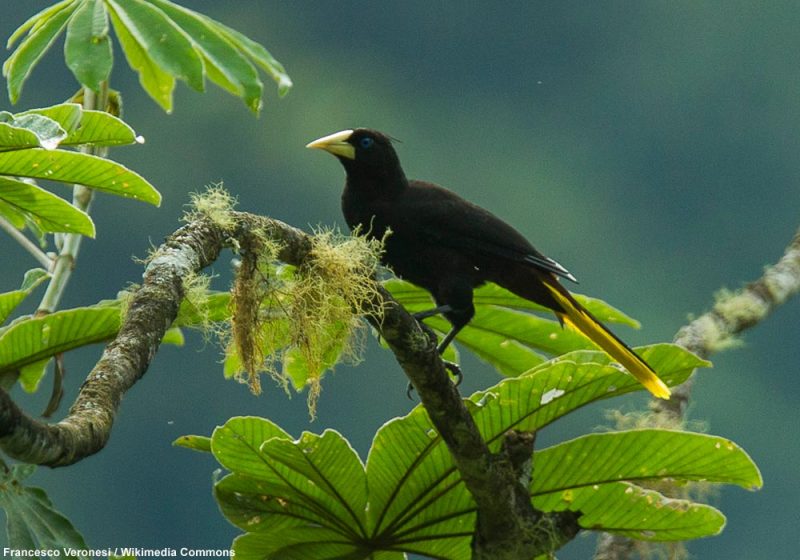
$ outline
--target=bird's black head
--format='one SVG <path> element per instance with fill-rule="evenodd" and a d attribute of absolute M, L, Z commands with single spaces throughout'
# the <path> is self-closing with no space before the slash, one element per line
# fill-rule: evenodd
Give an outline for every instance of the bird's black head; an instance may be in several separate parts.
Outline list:
<path fill-rule="evenodd" d="M 364 128 L 350 129 L 329 135 L 309 143 L 306 147 L 325 150 L 337 157 L 344 167 L 348 176 L 348 184 L 356 188 L 385 191 L 392 190 L 406 184 L 406 179 L 390 137 L 378 131 Z"/>

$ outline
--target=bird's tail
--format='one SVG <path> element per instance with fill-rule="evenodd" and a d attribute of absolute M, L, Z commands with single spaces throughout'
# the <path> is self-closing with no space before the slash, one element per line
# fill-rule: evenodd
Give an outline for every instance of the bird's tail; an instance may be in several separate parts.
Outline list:
<path fill-rule="evenodd" d="M 545 281 L 544 283 L 551 295 L 564 311 L 556 313 L 561 320 L 581 333 L 623 366 L 647 389 L 656 397 L 664 399 L 670 399 L 670 390 L 651 367 L 627 345 L 607 328 L 573 298 L 571 294 L 554 279 L 552 282 Z"/>

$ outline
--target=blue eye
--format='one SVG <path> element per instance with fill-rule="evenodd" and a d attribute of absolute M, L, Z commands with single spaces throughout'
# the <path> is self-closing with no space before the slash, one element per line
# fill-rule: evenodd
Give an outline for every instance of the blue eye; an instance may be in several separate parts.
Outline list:
<path fill-rule="evenodd" d="M 373 145 L 374 141 L 375 140 L 371 137 L 367 136 L 360 139 L 359 142 L 360 147 L 365 149 L 369 148 Z"/>

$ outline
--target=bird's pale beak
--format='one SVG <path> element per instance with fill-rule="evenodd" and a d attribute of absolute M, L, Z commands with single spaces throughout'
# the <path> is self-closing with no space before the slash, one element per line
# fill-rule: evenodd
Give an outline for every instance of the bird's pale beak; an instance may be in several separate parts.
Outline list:
<path fill-rule="evenodd" d="M 322 149 L 334 155 L 344 157 L 348 159 L 355 159 L 355 147 L 347 142 L 353 133 L 353 130 L 347 129 L 315 140 L 306 145 L 307 148 Z"/>

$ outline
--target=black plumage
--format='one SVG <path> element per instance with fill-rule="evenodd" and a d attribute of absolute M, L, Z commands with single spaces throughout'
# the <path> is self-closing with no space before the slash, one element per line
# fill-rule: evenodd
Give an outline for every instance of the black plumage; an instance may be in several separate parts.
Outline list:
<path fill-rule="evenodd" d="M 669 391 L 650 366 L 576 301 L 557 279 L 576 280 L 563 266 L 539 252 L 515 229 L 488 211 L 435 184 L 406 178 L 390 138 L 375 130 L 359 128 L 333 134 L 310 143 L 308 147 L 326 150 L 336 156 L 345 168 L 347 178 L 342 198 L 343 213 L 350 229 L 358 227 L 370 237 L 382 238 L 390 230 L 385 243 L 384 261 L 397 275 L 429 291 L 437 303 L 437 308 L 417 315 L 419 319 L 441 312 L 452 325 L 452 329 L 440 344 L 440 353 L 474 316 L 473 289 L 487 282 L 493 282 L 524 298 L 551 309 L 561 321 L 573 326 L 624 366 L 657 397 L 668 398 Z"/>

